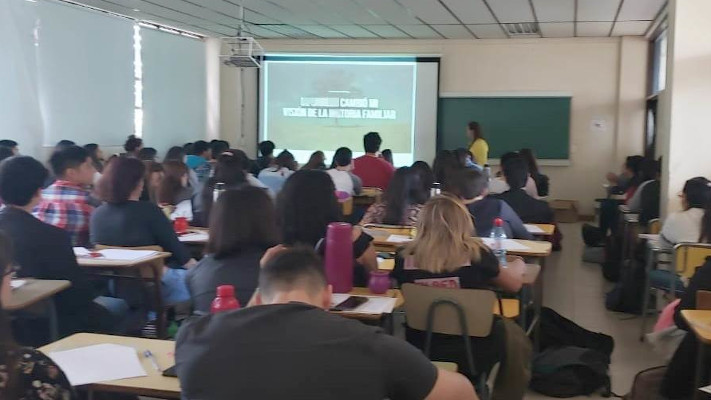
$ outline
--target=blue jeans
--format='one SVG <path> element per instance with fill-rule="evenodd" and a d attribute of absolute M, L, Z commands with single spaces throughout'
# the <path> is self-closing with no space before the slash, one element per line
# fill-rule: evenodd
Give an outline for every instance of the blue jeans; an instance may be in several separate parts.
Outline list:
<path fill-rule="evenodd" d="M 165 271 L 162 277 L 162 287 L 163 301 L 168 305 L 172 305 L 188 301 L 190 300 L 190 293 L 187 287 L 185 278 L 188 270 L 182 269 L 176 269 L 170 268 Z"/>
<path fill-rule="evenodd" d="M 651 271 L 649 276 L 651 287 L 671 291 L 671 286 L 672 272 L 666 270 L 656 269 Z M 677 294 L 682 294 L 685 290 L 684 284 L 678 275 L 674 274 L 675 284 L 675 290 Z"/>

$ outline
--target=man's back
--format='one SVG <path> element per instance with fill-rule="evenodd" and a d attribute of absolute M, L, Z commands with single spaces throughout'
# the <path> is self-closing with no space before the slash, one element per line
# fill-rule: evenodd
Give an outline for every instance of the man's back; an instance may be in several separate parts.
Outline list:
<path fill-rule="evenodd" d="M 43 190 L 43 200 L 34 211 L 35 216 L 42 221 L 62 229 L 69 233 L 73 246 L 87 246 L 89 243 L 89 226 L 90 218 L 95 206 L 90 196 L 89 192 L 85 190 L 78 185 L 66 181 L 58 180 L 50 186 Z"/>
<path fill-rule="evenodd" d="M 495 196 L 498 198 L 506 201 L 509 205 L 516 213 L 524 223 L 553 223 L 553 212 L 549 205 L 544 201 L 536 199 L 530 196 L 522 189 L 513 189 Z"/>
<path fill-rule="evenodd" d="M 354 170 L 353 168 L 353 173 L 361 178 L 364 187 L 377 187 L 385 190 L 387 187 L 395 171 L 394 167 L 386 161 L 380 158 L 370 155 L 364 155 L 353 160 Z"/>
<path fill-rule="evenodd" d="M 285 398 L 310 400 L 331 399 L 349 400 L 424 399 L 431 391 L 437 378 L 437 370 L 419 351 L 405 342 L 387 335 L 378 329 L 328 313 L 316 307 L 301 303 L 265 305 L 199 318 L 183 326 L 178 335 L 176 347 L 176 367 L 181 381 L 184 398 L 217 400 L 238 398 L 268 400 Z"/>

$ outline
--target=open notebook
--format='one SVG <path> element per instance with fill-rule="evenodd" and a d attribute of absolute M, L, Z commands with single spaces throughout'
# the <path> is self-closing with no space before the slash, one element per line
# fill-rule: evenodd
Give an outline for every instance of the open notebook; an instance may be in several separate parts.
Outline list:
<path fill-rule="evenodd" d="M 148 250 L 115 249 L 106 249 L 92 252 L 85 248 L 81 247 L 75 247 L 74 252 L 77 257 L 88 258 L 94 258 L 93 254 L 99 254 L 99 259 L 122 261 L 134 261 L 143 259 L 158 254 L 158 251 Z"/>

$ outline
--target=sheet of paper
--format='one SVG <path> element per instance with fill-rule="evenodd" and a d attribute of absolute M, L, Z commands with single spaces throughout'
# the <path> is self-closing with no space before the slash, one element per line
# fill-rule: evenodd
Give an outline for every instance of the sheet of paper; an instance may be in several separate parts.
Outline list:
<path fill-rule="evenodd" d="M 528 232 L 533 234 L 538 233 L 544 233 L 544 230 L 537 226 L 538 225 L 530 224 L 524 224 L 525 227 Z"/>
<path fill-rule="evenodd" d="M 707 386 L 699 388 L 699 390 L 704 392 L 707 393 L 711 394 L 711 385 Z"/>
<path fill-rule="evenodd" d="M 639 234 L 639 238 L 642 239 L 644 239 L 649 241 L 658 242 L 660 238 L 660 237 L 658 234 Z"/>
<path fill-rule="evenodd" d="M 209 234 L 206 232 L 194 232 L 179 236 L 179 240 L 182 242 L 207 242 L 209 238 Z"/>
<path fill-rule="evenodd" d="M 75 256 L 80 257 L 88 257 L 90 253 L 90 251 L 84 247 L 74 247 L 73 250 L 75 254 Z"/>
<path fill-rule="evenodd" d="M 193 219 L 192 204 L 191 200 L 184 200 L 177 205 L 171 215 L 171 220 L 174 220 L 179 217 L 185 217 L 188 221 L 192 221 Z"/>
<path fill-rule="evenodd" d="M 12 281 L 11 279 L 11 288 L 13 289 L 17 289 L 23 286 L 27 283 L 26 280 L 17 279 L 13 279 Z"/>
<path fill-rule="evenodd" d="M 402 235 L 393 235 L 395 234 L 388 236 L 386 240 L 387 242 L 396 243 L 403 243 L 412 241 L 412 238 L 408 236 Z"/>
<path fill-rule="evenodd" d="M 367 228 L 363 228 L 363 232 L 375 238 L 381 238 L 389 236 L 389 234 L 387 231 L 380 229 Z"/>
<path fill-rule="evenodd" d="M 348 313 L 372 314 L 377 315 L 387 313 L 392 313 L 397 300 L 395 297 L 375 296 L 358 296 L 361 297 L 367 297 L 368 301 L 361 305 L 350 311 L 345 311 Z M 333 294 L 331 307 L 333 307 L 344 301 L 352 295 L 349 294 Z"/>
<path fill-rule="evenodd" d="M 146 372 L 142 366 L 135 348 L 111 344 L 100 344 L 70 350 L 54 352 L 47 354 L 65 373 L 69 381 L 73 386 L 136 377 L 147 376 Z"/>
<path fill-rule="evenodd" d="M 529 247 L 511 239 L 504 239 L 503 242 L 503 246 L 505 250 L 510 251 L 523 251 L 530 250 Z M 482 240 L 488 247 L 493 248 L 494 246 L 494 239 L 490 238 L 481 238 Z"/>
<path fill-rule="evenodd" d="M 98 252 L 106 259 L 110 260 L 129 261 L 133 261 L 138 260 L 152 256 L 158 253 L 157 251 L 149 250 L 141 250 L 119 249 L 105 249 Z"/>

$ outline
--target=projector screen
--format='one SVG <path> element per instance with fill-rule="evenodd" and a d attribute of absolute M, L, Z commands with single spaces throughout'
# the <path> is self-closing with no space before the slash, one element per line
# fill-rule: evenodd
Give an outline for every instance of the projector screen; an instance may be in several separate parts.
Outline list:
<path fill-rule="evenodd" d="M 436 138 L 439 58 L 435 57 L 268 55 L 260 72 L 260 140 L 271 140 L 276 144 L 277 152 L 287 148 L 301 164 L 307 162 L 311 153 L 317 150 L 324 151 L 328 165 L 337 147 L 349 147 L 356 157 L 363 154 L 363 136 L 370 131 L 379 132 L 383 141 L 381 150 L 391 149 L 395 166 L 411 165 L 415 160 L 433 161 L 436 149 Z"/>

